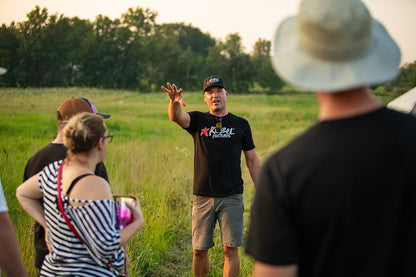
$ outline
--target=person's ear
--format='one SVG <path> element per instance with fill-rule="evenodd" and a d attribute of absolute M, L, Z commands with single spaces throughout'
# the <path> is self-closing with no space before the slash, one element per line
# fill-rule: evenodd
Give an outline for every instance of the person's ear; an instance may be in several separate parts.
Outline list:
<path fill-rule="evenodd" d="M 105 138 L 101 137 L 98 142 L 97 145 L 97 149 L 99 150 L 103 150 L 104 149 L 103 144 L 104 146 L 104 139 Z"/>

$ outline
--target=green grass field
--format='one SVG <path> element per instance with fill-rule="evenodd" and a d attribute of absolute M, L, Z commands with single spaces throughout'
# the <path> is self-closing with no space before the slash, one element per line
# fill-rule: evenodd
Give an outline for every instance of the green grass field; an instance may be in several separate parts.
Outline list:
<path fill-rule="evenodd" d="M 21 183 L 25 164 L 30 156 L 55 138 L 56 132 L 55 112 L 58 105 L 70 96 L 90 98 L 99 111 L 111 113 L 111 118 L 105 121 L 110 133 L 114 133 L 114 139 L 108 150 L 105 162 L 114 194 L 135 193 L 140 199 L 145 219 L 145 227 L 129 242 L 130 272 L 131 276 L 192 276 L 191 220 L 193 167 L 193 145 L 191 136 L 168 119 L 167 112 L 169 99 L 164 92 L 148 94 L 128 91 L 72 88 L 68 89 L 0 89 L 0 175 L 9 209 L 9 214 L 14 224 L 24 261 L 30 276 L 34 276 L 33 261 L 33 239 L 32 230 L 33 220 L 24 213 L 15 197 L 16 187 Z M 276 150 L 300 133 L 317 120 L 318 108 L 314 95 L 306 92 L 286 92 L 274 95 L 237 95 L 230 92 L 228 103 L 228 111 L 249 120 L 252 130 L 257 152 L 261 162 Z M 220 239 L 217 231 L 215 242 L 216 246 L 210 250 L 210 276 L 222 276 L 223 260 Z M 255 192 L 242 156 L 243 178 L 245 182 L 245 232 L 247 232 L 250 206 Z M 199 110 L 208 111 L 201 92 L 188 93 L 184 91 L 183 96 L 186 103 L 185 111 Z M 252 260 L 240 248 L 241 270 L 240 276 L 251 276 Z M 386 103 L 393 97 L 383 96 L 381 100 Z"/>

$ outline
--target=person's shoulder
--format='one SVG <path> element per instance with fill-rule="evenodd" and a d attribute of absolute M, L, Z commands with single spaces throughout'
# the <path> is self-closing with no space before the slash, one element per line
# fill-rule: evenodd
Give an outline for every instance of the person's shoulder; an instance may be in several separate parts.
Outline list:
<path fill-rule="evenodd" d="M 40 149 L 34 154 L 33 154 L 29 160 L 43 159 L 46 158 L 46 159 L 51 155 L 57 156 L 61 156 L 65 157 L 66 155 L 67 150 L 65 146 L 63 144 L 49 143 Z"/>
<path fill-rule="evenodd" d="M 188 113 L 190 117 L 191 124 L 189 125 L 192 125 L 192 122 L 199 122 L 201 120 L 205 120 L 210 117 L 210 116 L 209 112 L 193 111 L 189 112 Z M 183 128 L 186 130 L 190 128 L 191 126 L 187 127 L 189 128 Z"/>
<path fill-rule="evenodd" d="M 202 116 L 207 115 L 210 113 L 208 112 L 195 111 L 191 111 L 187 113 L 191 116 Z"/>
<path fill-rule="evenodd" d="M 107 181 L 103 178 L 97 175 L 91 174 L 92 175 L 87 175 L 78 181 L 72 190 L 70 197 L 74 199 L 82 199 L 94 201 L 97 200 L 111 200 L 113 199 L 111 190 L 110 186 Z"/>
<path fill-rule="evenodd" d="M 86 176 L 79 181 L 79 186 L 86 198 L 92 200 L 100 200 L 107 199 L 111 200 L 112 198 L 112 194 L 110 186 L 108 182 L 103 178 L 99 176 L 92 174 L 87 176 Z M 77 198 L 75 195 L 76 195 L 76 191 L 74 189 L 74 194 L 72 197 Z"/>
<path fill-rule="evenodd" d="M 400 120 L 405 120 L 411 122 L 412 122 L 416 121 L 416 114 L 408 113 L 406 113 L 387 108 L 385 108 L 381 110 L 386 114 L 388 114 L 388 115 L 396 118 L 400 118 Z"/>
<path fill-rule="evenodd" d="M 408 113 L 405 113 L 398 111 L 386 108 L 384 109 L 383 110 L 383 114 L 385 119 L 383 120 L 384 124 L 388 124 L 395 128 L 400 129 L 405 132 L 413 133 L 416 134 L 416 128 L 413 126 L 416 126 L 416 115 Z"/>
<path fill-rule="evenodd" d="M 243 121 L 248 123 L 248 120 L 245 118 L 241 116 L 233 114 L 234 113 L 227 112 L 229 113 L 225 116 L 228 116 L 230 119 Z"/>
<path fill-rule="evenodd" d="M 94 174 L 88 174 L 90 175 L 86 175 L 84 178 L 80 179 L 85 183 L 91 183 L 93 185 L 99 186 L 108 185 L 108 183 L 104 178 Z M 81 181 L 80 182 L 81 184 Z"/>
<path fill-rule="evenodd" d="M 299 134 L 290 140 L 270 156 L 271 160 L 290 160 L 298 158 L 307 155 L 313 155 L 312 153 L 315 151 L 316 145 L 322 137 L 322 125 L 318 122 L 304 130 Z"/>
<path fill-rule="evenodd" d="M 24 173 L 24 181 L 42 170 L 46 166 L 52 162 L 61 160 L 66 157 L 67 150 L 63 144 L 59 144 L 49 143 L 40 149 L 34 154 L 29 158 L 25 166 Z"/>
<path fill-rule="evenodd" d="M 65 150 L 66 152 L 66 146 L 65 148 L 64 144 L 60 143 L 51 143 L 53 142 L 49 143 L 37 151 L 40 152 L 41 152 L 53 150 Z"/>
<path fill-rule="evenodd" d="M 39 171 L 41 174 L 45 174 L 50 175 L 57 174 L 63 161 L 64 160 L 58 160 L 47 164 Z"/>

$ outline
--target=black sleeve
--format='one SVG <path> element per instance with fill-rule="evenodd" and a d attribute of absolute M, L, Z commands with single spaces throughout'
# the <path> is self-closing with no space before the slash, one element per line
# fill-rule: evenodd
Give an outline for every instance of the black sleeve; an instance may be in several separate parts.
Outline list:
<path fill-rule="evenodd" d="M 99 176 L 103 178 L 108 182 L 109 182 L 109 181 L 106 168 L 103 162 L 99 163 L 98 163 L 95 170 L 95 175 Z"/>
<path fill-rule="evenodd" d="M 200 117 L 200 112 L 196 111 L 191 111 L 193 112 L 188 112 L 188 113 L 190 117 L 190 124 L 188 128 L 183 128 L 190 133 L 191 133 L 197 130 L 197 124 Z"/>
<path fill-rule="evenodd" d="M 32 159 L 29 159 L 25 166 L 23 178 L 23 182 L 24 182 L 28 179 L 30 178 L 29 168 L 28 166 L 31 160 Z"/>
<path fill-rule="evenodd" d="M 242 145 L 242 149 L 245 151 L 247 151 L 251 150 L 255 148 L 255 144 L 254 143 L 250 126 L 247 120 L 244 120 L 244 137 Z"/>

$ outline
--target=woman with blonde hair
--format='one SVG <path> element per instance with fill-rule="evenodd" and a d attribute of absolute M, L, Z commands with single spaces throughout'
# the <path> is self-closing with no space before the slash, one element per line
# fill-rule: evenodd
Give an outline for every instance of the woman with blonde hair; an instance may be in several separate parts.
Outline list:
<path fill-rule="evenodd" d="M 17 197 L 24 210 L 41 225 L 46 229 L 46 240 L 50 253 L 46 257 L 39 276 L 119 276 L 123 274 L 125 259 L 124 245 L 143 227 L 144 221 L 139 202 L 136 198 L 136 205 L 126 204 L 131 212 L 133 219 L 132 223 L 120 230 L 116 229 L 116 215 L 115 204 L 110 186 L 106 180 L 93 174 L 96 164 L 104 160 L 108 144 L 112 139 L 113 134 L 108 134 L 103 120 L 100 116 L 89 113 L 81 113 L 71 118 L 64 130 L 64 144 L 68 149 L 67 159 L 49 164 L 39 173 L 30 178 L 17 188 Z M 41 197 L 44 201 L 43 208 L 39 201 Z"/>

